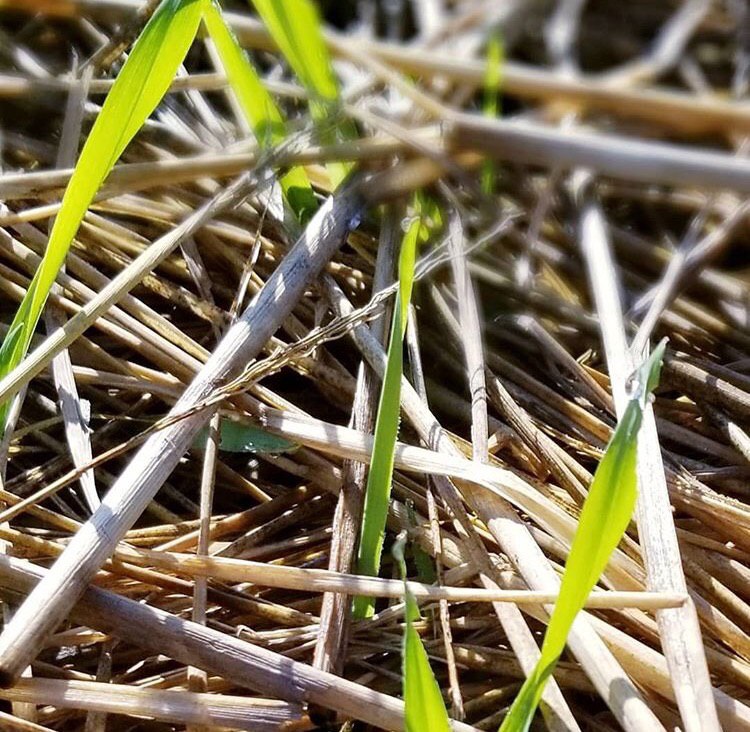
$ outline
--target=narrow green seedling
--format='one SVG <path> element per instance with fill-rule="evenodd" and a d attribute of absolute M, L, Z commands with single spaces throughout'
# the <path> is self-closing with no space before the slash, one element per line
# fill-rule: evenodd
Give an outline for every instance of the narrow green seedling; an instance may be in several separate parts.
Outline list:
<path fill-rule="evenodd" d="M 208 33 L 216 49 L 232 90 L 245 117 L 260 145 L 267 147 L 280 144 L 288 134 L 286 121 L 271 95 L 265 87 L 251 62 L 226 23 L 216 0 L 207 0 L 203 18 Z M 299 221 L 303 223 L 309 219 L 317 208 L 317 202 L 309 179 L 303 167 L 295 166 L 282 176 L 280 182 L 286 200 Z"/>
<path fill-rule="evenodd" d="M 300 0 L 290 17 L 289 8 L 282 3 L 256 2 L 255 6 L 287 61 L 311 96 L 310 109 L 313 119 L 323 123 L 339 103 L 339 90 L 323 35 L 319 17 L 314 6 L 306 0 Z M 287 125 L 283 114 L 261 81 L 257 72 L 224 19 L 217 0 L 208 0 L 204 16 L 206 28 L 215 46 L 231 88 L 249 125 L 261 145 L 266 146 L 280 144 L 288 134 Z M 307 221 L 318 206 L 308 175 L 302 166 L 296 166 L 283 175 L 280 181 L 287 203 L 300 223 Z M 332 162 L 327 166 L 332 183 L 337 186 L 348 173 L 352 166 Z M 354 139 L 357 131 L 350 125 L 339 125 L 339 138 Z"/>
<path fill-rule="evenodd" d="M 399 566 L 404 585 L 405 611 L 405 629 L 403 638 L 402 657 L 403 698 L 405 705 L 405 728 L 407 732 L 450 732 L 450 721 L 439 686 L 430 665 L 428 656 L 418 633 L 414 627 L 414 622 L 420 618 L 418 605 L 408 586 L 404 549 L 406 542 L 406 532 L 401 532 L 393 546 L 392 553 Z"/>
<path fill-rule="evenodd" d="M 381 390 L 375 428 L 373 450 L 366 488 L 363 518 L 357 562 L 358 570 L 362 575 L 377 576 L 380 566 L 394 465 L 394 451 L 399 429 L 401 380 L 403 369 L 403 341 L 406 329 L 414 277 L 414 270 L 418 246 L 424 227 L 419 199 L 415 198 L 416 215 L 409 224 L 402 241 L 399 259 L 399 288 L 394 307 L 386 367 Z M 356 597 L 354 603 L 354 616 L 361 619 L 372 615 L 374 611 L 374 600 L 366 597 Z"/>
<path fill-rule="evenodd" d="M 337 113 L 340 100 L 340 91 L 323 34 L 322 26 L 316 6 L 309 0 L 251 0 L 273 39 L 310 96 L 310 111 L 314 120 L 320 123 L 327 122 Z M 336 139 L 356 139 L 357 133 L 354 125 L 349 119 L 338 123 L 336 133 L 324 141 L 332 142 Z M 327 169 L 334 187 L 338 186 L 350 171 L 351 166 L 343 163 L 330 163 Z"/>
<path fill-rule="evenodd" d="M 127 146 L 162 99 L 185 57 L 196 34 L 202 11 L 204 0 L 163 0 L 143 30 L 121 70 L 90 132 L 64 194 L 60 209 L 55 219 L 45 253 L 11 325 L 12 338 L 6 337 L 0 350 L 0 378 L 11 372 L 24 358 L 48 296 L 87 210 L 108 174 Z M 4 432 L 8 408 L 7 403 L 0 406 L 0 431 Z"/>
<path fill-rule="evenodd" d="M 529 728 L 545 687 L 564 649 L 571 626 L 600 577 L 629 525 L 637 498 L 637 483 L 636 468 L 638 435 L 647 401 L 658 384 L 666 341 L 662 341 L 637 372 L 631 384 L 630 401 L 597 468 L 584 504 L 563 575 L 558 599 L 548 625 L 538 663 L 523 685 L 500 728 L 500 732 L 526 732 Z"/>
<path fill-rule="evenodd" d="M 504 59 L 504 49 L 501 37 L 495 34 L 488 40 L 486 65 L 483 88 L 483 114 L 488 117 L 495 118 L 500 114 L 500 89 L 502 82 L 502 70 Z M 482 190 L 490 196 L 494 191 L 496 171 L 493 161 L 485 160 L 482 166 L 481 182 Z"/>

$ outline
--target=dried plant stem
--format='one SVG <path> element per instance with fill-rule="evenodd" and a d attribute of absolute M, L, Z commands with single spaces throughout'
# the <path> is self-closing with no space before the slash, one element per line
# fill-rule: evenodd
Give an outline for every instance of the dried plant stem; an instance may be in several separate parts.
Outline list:
<path fill-rule="evenodd" d="M 625 180 L 679 186 L 693 186 L 711 189 L 733 189 L 743 193 L 750 192 L 750 161 L 735 156 L 664 143 L 656 143 L 614 135 L 563 131 L 538 124 L 489 118 L 467 113 L 454 113 L 451 118 L 451 143 L 462 150 L 482 150 L 484 154 L 498 160 L 565 168 L 583 167 L 599 174 L 611 176 Z"/>
<path fill-rule="evenodd" d="M 221 153 L 210 153 L 164 160 L 127 163 L 120 163 L 113 168 L 97 200 L 103 200 L 124 193 L 200 179 L 209 176 L 220 178 L 237 175 L 259 164 L 262 154 L 256 150 L 248 152 L 229 150 Z M 368 138 L 322 146 L 311 144 L 278 152 L 279 165 L 324 163 L 328 161 L 344 160 L 361 161 L 387 159 L 407 148 L 406 144 L 384 134 L 374 138 Z M 72 168 L 16 173 L 9 172 L 0 177 L 0 197 L 10 200 L 63 189 L 71 178 Z M 440 140 L 433 128 L 410 130 L 411 138 L 435 144 Z M 23 217 L 28 221 L 29 211 L 17 214 L 4 213 L 0 218 L 3 224 L 9 224 Z M 36 209 L 42 217 L 54 214 L 60 204 L 52 204 Z"/>
<path fill-rule="evenodd" d="M 206 728 L 226 728 L 257 731 L 277 730 L 280 724 L 294 720 L 296 708 L 282 702 L 259 700 L 237 696 L 206 694 L 185 691 L 138 688 L 122 684 L 107 684 L 85 681 L 40 678 L 22 680 L 11 689 L 0 691 L 0 698 L 31 703 L 53 705 L 60 708 L 82 709 L 97 712 L 151 717 L 161 721 L 190 725 L 202 725 Z"/>
<path fill-rule="evenodd" d="M 188 576 L 219 579 L 231 582 L 247 582 L 260 585 L 312 592 L 334 592 L 349 595 L 359 594 L 377 597 L 403 598 L 404 588 L 402 581 L 359 575 L 354 575 L 336 571 L 267 564 L 248 560 L 185 554 L 179 554 L 120 548 L 116 556 L 123 561 L 146 566 L 154 566 Z M 464 602 L 505 602 L 517 604 L 541 605 L 554 603 L 557 594 L 526 590 L 522 591 L 429 585 L 410 581 L 406 584 L 417 600 Z M 590 594 L 586 608 L 612 608 L 637 607 L 648 610 L 681 606 L 687 599 L 686 595 L 625 591 L 607 591 Z"/>
<path fill-rule="evenodd" d="M 450 623 L 450 612 L 447 600 L 440 600 L 439 605 L 439 616 L 448 671 L 451 706 L 451 716 L 456 719 L 464 720 L 465 716 L 463 701 L 453 645 L 453 638 Z M 432 544 L 435 550 L 435 557 L 437 584 L 443 587 L 443 555 L 442 540 L 437 505 L 432 490 L 428 489 L 427 494 L 428 514 L 430 525 Z"/>
<path fill-rule="evenodd" d="M 203 460 L 201 479 L 200 510 L 200 520 L 196 555 L 200 557 L 207 556 L 209 550 L 211 518 L 216 472 L 216 465 L 220 436 L 220 416 L 218 410 L 211 418 L 208 425 L 208 432 Z M 192 619 L 195 623 L 205 624 L 206 620 L 207 592 L 207 577 L 195 577 L 194 582 Z M 191 666 L 188 671 L 188 683 L 191 691 L 205 691 L 207 682 L 206 672 Z"/>
<path fill-rule="evenodd" d="M 472 456 L 475 461 L 485 463 L 488 458 L 488 439 L 487 390 L 485 379 L 485 363 L 482 342 L 481 321 L 473 285 L 467 268 L 463 225 L 457 210 L 451 209 L 449 213 L 450 244 L 452 256 L 451 260 L 458 304 L 458 316 L 467 371 L 467 379 L 470 393 L 472 417 L 471 428 Z"/>

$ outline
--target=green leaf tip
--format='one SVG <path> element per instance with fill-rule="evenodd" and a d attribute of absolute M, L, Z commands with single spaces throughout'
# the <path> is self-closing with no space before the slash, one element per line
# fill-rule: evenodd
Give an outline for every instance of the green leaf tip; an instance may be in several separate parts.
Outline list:
<path fill-rule="evenodd" d="M 504 49 L 501 36 L 497 33 L 490 37 L 486 51 L 486 64 L 483 85 L 483 100 L 482 109 L 483 115 L 492 118 L 498 117 L 500 110 L 500 91 L 502 83 L 502 74 L 504 59 Z M 495 186 L 496 170 L 494 163 L 490 160 L 485 160 L 482 165 L 481 178 L 481 188 L 488 195 L 493 195 Z"/>
<path fill-rule="evenodd" d="M 350 119 L 338 120 L 340 108 L 340 91 L 326 43 L 319 14 L 316 5 L 309 0 L 250 0 L 261 17 L 273 39 L 290 66 L 310 95 L 309 107 L 312 118 L 318 123 L 321 136 L 326 144 L 338 140 L 356 139 L 358 131 Z M 338 162 L 328 163 L 327 170 L 334 186 L 341 184 L 351 169 L 351 165 Z M 335 122 L 334 130 L 326 130 L 324 125 L 329 122 Z"/>
<path fill-rule="evenodd" d="M 403 693 L 405 708 L 405 728 L 407 732 L 449 732 L 450 722 L 440 689 L 429 662 L 429 658 L 418 633 L 412 624 L 420 618 L 417 602 L 408 588 L 405 555 L 407 531 L 401 531 L 392 547 L 392 554 L 399 567 L 404 586 L 405 604 L 405 627 L 402 650 Z"/>
<path fill-rule="evenodd" d="M 527 732 L 531 723 L 545 686 L 565 648 L 569 631 L 588 596 L 599 580 L 631 520 L 637 497 L 637 441 L 644 409 L 652 391 L 657 387 L 666 344 L 663 340 L 636 371 L 630 382 L 630 399 L 595 473 L 580 515 L 579 522 L 565 566 L 557 602 L 551 615 L 537 665 L 528 677 L 500 727 L 500 732 Z"/>
<path fill-rule="evenodd" d="M 660 342 L 653 350 L 649 357 L 636 370 L 630 380 L 630 398 L 643 401 L 658 386 L 659 381 L 668 339 L 664 338 Z"/>
<path fill-rule="evenodd" d="M 252 130 L 260 145 L 267 148 L 282 143 L 288 135 L 286 121 L 271 95 L 263 84 L 260 77 L 223 17 L 216 0 L 207 0 L 203 20 L 244 118 Z M 280 182 L 282 190 L 292 211 L 302 223 L 308 220 L 317 208 L 317 202 L 307 174 L 302 166 L 294 166 L 280 177 Z"/>
<path fill-rule="evenodd" d="M 235 453 L 276 454 L 294 451 L 298 448 L 296 444 L 256 426 L 244 424 L 230 419 L 221 419 L 219 449 L 224 452 Z M 205 449 L 208 436 L 208 428 L 204 427 L 196 436 L 193 446 L 200 449 Z"/>
<path fill-rule="evenodd" d="M 0 378 L 11 372 L 24 358 L 50 292 L 88 208 L 111 170 L 128 145 L 163 98 L 195 37 L 206 0 L 162 0 L 136 41 L 116 79 L 87 138 L 64 194 L 59 211 L 54 221 L 45 253 L 16 314 L 11 329 L 15 339 L 10 347 L 4 343 L 0 353 Z M 7 407 L 0 409 L 3 431 L 7 415 Z M 13 331 L 21 324 L 20 332 Z"/>

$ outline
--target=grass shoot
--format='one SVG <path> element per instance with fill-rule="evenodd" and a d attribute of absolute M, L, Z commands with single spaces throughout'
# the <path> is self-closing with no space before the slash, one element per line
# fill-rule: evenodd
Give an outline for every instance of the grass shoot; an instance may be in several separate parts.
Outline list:
<path fill-rule="evenodd" d="M 662 360 L 666 344 L 663 340 L 640 369 L 633 382 L 629 403 L 597 468 L 583 507 L 563 575 L 558 599 L 548 625 L 538 663 L 523 685 L 501 727 L 499 732 L 526 732 L 530 726 L 544 689 L 564 649 L 570 628 L 605 568 L 630 523 L 637 498 L 636 464 L 638 436 L 644 409 L 651 393 L 658 384 Z"/>
<path fill-rule="evenodd" d="M 429 658 L 419 635 L 413 623 L 420 618 L 417 602 L 408 587 L 406 566 L 404 551 L 406 543 L 406 532 L 402 532 L 394 543 L 392 553 L 399 567 L 404 584 L 405 612 L 405 626 L 403 638 L 402 661 L 402 675 L 403 695 L 405 706 L 405 727 L 407 732 L 450 732 L 450 722 L 441 692 L 429 662 Z"/>

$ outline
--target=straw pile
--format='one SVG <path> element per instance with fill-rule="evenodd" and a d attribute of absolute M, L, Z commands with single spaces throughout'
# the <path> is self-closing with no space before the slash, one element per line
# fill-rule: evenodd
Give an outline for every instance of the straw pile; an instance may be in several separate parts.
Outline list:
<path fill-rule="evenodd" d="M 219 395 L 224 438 L 216 456 L 200 436 L 21 681 L 1 694 L 0 728 L 16 730 L 400 729 L 402 606 L 400 582 L 352 578 L 362 493 L 383 364 L 382 332 L 389 318 L 396 251 L 411 191 L 430 186 L 450 225 L 423 252 L 407 340 L 407 375 L 387 543 L 402 529 L 422 552 L 409 567 L 424 616 L 418 626 L 454 718 L 469 728 L 496 729 L 535 658 L 547 615 L 539 600 L 552 601 L 587 485 L 612 431 L 632 371 L 650 341 L 670 338 L 662 382 L 641 433 L 640 509 L 601 583 L 608 591 L 576 625 L 538 724 L 554 730 L 710 729 L 714 707 L 724 730 L 750 730 L 750 463 L 750 338 L 746 240 L 750 162 L 746 160 L 750 39 L 745 4 L 692 0 L 658 3 L 403 0 L 378 3 L 321 3 L 349 114 L 359 126 L 361 140 L 332 146 L 306 136 L 304 97 L 258 21 L 241 2 L 228 15 L 238 37 L 266 72 L 269 88 L 302 131 L 280 157 L 304 162 L 321 198 L 331 195 L 325 161 L 356 160 L 365 211 L 361 224 L 313 279 L 243 377 Z M 84 221 L 33 347 L 75 315 L 85 326 L 52 364 L 52 353 L 0 385 L 0 398 L 25 389 L 23 407 L 1 449 L 0 586 L 7 618 L 64 548 L 144 438 L 158 427 L 246 304 L 281 265 L 299 233 L 257 189 L 226 197 L 236 177 L 264 162 L 205 43 L 198 39 L 164 103 L 128 149 Z M 4 336 L 42 251 L 76 152 L 117 70 L 122 47 L 143 23 L 132 0 L 15 0 L 0 9 L 0 325 Z M 501 119 L 482 116 L 485 41 L 499 32 L 505 49 Z M 375 618 L 348 623 L 350 596 L 366 590 L 379 598 Z M 478 184 L 484 162 L 492 160 L 497 181 L 491 194 Z M 100 313 L 92 307 L 116 276 L 121 285 Z M 79 67 L 107 43 L 116 50 L 81 73 Z M 346 194 L 335 194 L 331 217 L 345 216 Z M 144 255 L 159 245 L 164 256 L 143 267 Z M 398 576 L 387 551 L 382 577 Z M 438 576 L 425 575 L 424 552 Z"/>

